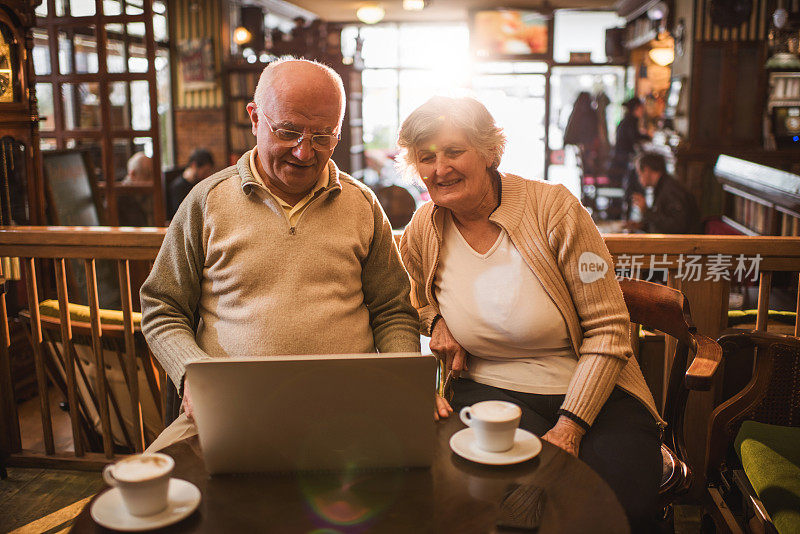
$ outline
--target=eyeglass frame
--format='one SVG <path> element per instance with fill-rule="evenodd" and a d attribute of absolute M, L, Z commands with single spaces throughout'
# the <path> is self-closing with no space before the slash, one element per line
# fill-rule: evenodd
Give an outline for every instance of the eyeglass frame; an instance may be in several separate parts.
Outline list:
<path fill-rule="evenodd" d="M 335 134 L 314 134 L 309 132 L 308 138 L 306 132 L 300 132 L 284 128 L 277 128 L 272 125 L 273 120 L 270 118 L 256 105 L 256 111 L 262 115 L 266 120 L 267 125 L 273 135 L 279 142 L 286 143 L 295 143 L 285 146 L 294 148 L 298 146 L 307 138 L 309 139 L 312 147 L 316 150 L 333 150 L 341 139 L 341 131 Z M 316 146 L 314 139 L 320 137 L 332 138 L 332 145 L 320 147 Z M 297 140 L 285 140 L 280 138 L 276 132 L 278 130 L 298 135 Z"/>

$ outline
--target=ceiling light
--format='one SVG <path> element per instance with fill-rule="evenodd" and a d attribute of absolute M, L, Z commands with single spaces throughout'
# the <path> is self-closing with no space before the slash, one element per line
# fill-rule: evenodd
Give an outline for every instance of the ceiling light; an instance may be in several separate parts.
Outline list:
<path fill-rule="evenodd" d="M 374 4 L 366 5 L 359 8 L 356 13 L 357 18 L 362 22 L 366 24 L 374 24 L 379 22 L 384 18 L 385 10 L 380 5 Z"/>
<path fill-rule="evenodd" d="M 403 9 L 410 11 L 418 11 L 422 10 L 426 7 L 427 1 L 425 0 L 403 0 Z"/>
<path fill-rule="evenodd" d="M 242 26 L 238 26 L 234 31 L 233 36 L 233 40 L 237 45 L 241 46 L 245 44 L 249 43 L 252 37 L 251 33 L 245 28 Z"/>
<path fill-rule="evenodd" d="M 649 51 L 650 59 L 655 63 L 660 66 L 665 67 L 671 64 L 674 60 L 675 55 L 673 48 L 654 48 Z"/>

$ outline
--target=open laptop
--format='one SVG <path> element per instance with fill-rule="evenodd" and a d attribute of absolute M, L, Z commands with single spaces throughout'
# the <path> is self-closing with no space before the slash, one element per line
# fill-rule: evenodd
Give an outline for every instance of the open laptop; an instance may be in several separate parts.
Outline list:
<path fill-rule="evenodd" d="M 369 354 L 282 356 L 246 359 L 213 359 L 190 363 L 186 369 L 186 379 L 190 385 L 196 423 L 206 468 L 210 474 L 257 472 L 287 472 L 313 470 L 341 470 L 430 466 L 435 446 L 434 407 L 435 357 L 428 355 L 398 353 L 394 354 Z"/>

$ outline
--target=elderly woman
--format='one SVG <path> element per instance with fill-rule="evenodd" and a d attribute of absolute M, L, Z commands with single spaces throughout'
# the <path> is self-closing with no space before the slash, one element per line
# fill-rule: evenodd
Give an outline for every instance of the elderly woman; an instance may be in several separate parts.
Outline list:
<path fill-rule="evenodd" d="M 627 309 L 613 270 L 611 256 L 586 210 L 566 188 L 498 172 L 506 138 L 484 106 L 474 99 L 434 97 L 411 113 L 402 125 L 398 143 L 402 150 L 399 161 L 405 172 L 423 180 L 433 200 L 418 209 L 401 239 L 401 253 L 412 280 L 411 298 L 420 315 L 422 333 L 431 336 L 430 347 L 460 378 L 453 383 L 452 405 L 457 409 L 484 400 L 506 400 L 522 408 L 521 427 L 581 458 L 608 482 L 625 508 L 635 531 L 645 530 L 654 517 L 661 473 L 660 416 L 631 350 Z M 445 399 L 437 398 L 437 416 L 447 417 L 453 410 Z M 603 264 L 607 270 L 599 272 L 586 269 L 589 264 Z"/>

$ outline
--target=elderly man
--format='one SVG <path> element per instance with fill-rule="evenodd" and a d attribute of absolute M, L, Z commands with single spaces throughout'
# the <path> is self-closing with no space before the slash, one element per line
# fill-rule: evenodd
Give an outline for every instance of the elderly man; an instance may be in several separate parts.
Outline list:
<path fill-rule="evenodd" d="M 118 219 L 120 226 L 153 226 L 152 195 L 143 194 L 141 190 L 133 191 L 123 189 L 117 198 Z M 153 187 L 153 160 L 142 152 L 135 152 L 127 162 L 127 175 L 119 184 L 125 186 Z"/>
<path fill-rule="evenodd" d="M 341 78 L 327 66 L 308 61 L 291 59 L 270 64 L 261 74 L 253 101 L 247 107 L 257 147 L 243 155 L 238 163 L 204 180 L 192 189 L 173 219 L 152 270 L 141 290 L 143 332 L 151 349 L 183 395 L 184 414 L 148 448 L 154 451 L 193 433 L 191 394 L 183 380 L 186 363 L 206 358 L 309 354 L 419 351 L 418 317 L 409 300 L 409 282 L 392 236 L 390 225 L 374 195 L 368 188 L 339 170 L 330 158 L 337 143 L 344 113 L 345 96 Z"/>

